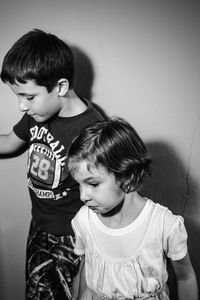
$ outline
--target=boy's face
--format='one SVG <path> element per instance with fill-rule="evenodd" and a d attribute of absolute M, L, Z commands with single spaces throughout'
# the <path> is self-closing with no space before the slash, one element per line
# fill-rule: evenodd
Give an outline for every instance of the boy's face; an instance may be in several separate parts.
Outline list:
<path fill-rule="evenodd" d="M 47 120 L 55 114 L 59 112 L 62 109 L 60 97 L 58 95 L 58 89 L 57 85 L 49 94 L 46 87 L 37 85 L 34 80 L 29 80 L 25 83 L 16 82 L 16 84 L 12 84 L 8 83 L 8 85 L 14 93 L 15 93 L 19 100 L 19 107 L 20 111 L 25 112 L 32 117 L 38 122 L 43 122 Z"/>
<path fill-rule="evenodd" d="M 119 185 L 113 175 L 109 173 L 102 167 L 92 167 L 88 169 L 88 161 L 82 161 L 77 164 L 77 168 L 73 176 L 75 180 L 79 183 L 80 193 L 80 197 L 83 202 L 92 210 L 97 213 L 103 214 L 107 213 L 120 204 L 124 200 L 125 194 L 121 189 Z"/>

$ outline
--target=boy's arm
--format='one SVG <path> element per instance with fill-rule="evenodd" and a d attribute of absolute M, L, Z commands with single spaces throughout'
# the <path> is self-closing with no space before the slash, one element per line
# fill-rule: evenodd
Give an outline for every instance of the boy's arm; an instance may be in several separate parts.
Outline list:
<path fill-rule="evenodd" d="M 78 274 L 76 276 L 73 281 L 73 295 L 72 300 L 77 300 L 81 299 L 81 297 L 83 293 L 86 288 L 85 270 L 85 258 L 84 254 L 81 258 L 81 262 L 79 268 Z"/>
<path fill-rule="evenodd" d="M 176 261 L 171 261 L 174 271 L 177 282 L 178 296 L 179 300 L 198 300 L 198 290 L 196 276 L 193 268 L 188 253 L 183 259 Z"/>
<path fill-rule="evenodd" d="M 6 134 L 1 134 L 0 137 L 0 153 L 1 155 L 14 153 L 14 152 L 18 150 L 25 145 L 26 142 L 18 137 L 14 132 L 13 129 L 10 133 Z"/>

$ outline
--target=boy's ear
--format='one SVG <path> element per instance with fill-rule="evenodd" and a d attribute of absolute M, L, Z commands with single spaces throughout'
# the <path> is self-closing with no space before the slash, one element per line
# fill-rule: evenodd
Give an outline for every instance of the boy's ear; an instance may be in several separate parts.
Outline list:
<path fill-rule="evenodd" d="M 69 89 L 69 83 L 67 79 L 63 78 L 59 80 L 58 81 L 58 92 L 59 96 L 65 96 L 67 93 Z"/>

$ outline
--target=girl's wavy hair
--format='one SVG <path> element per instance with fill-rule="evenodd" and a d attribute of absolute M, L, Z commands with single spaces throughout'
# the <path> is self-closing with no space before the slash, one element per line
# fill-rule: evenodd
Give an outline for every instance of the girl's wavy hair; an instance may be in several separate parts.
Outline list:
<path fill-rule="evenodd" d="M 28 80 L 35 80 L 36 84 L 46 87 L 49 93 L 55 87 L 59 79 L 66 78 L 69 83 L 69 88 L 72 88 L 74 77 L 74 60 L 72 52 L 69 46 L 65 42 L 54 35 L 35 28 L 34 30 L 30 31 L 17 40 L 4 57 L 1 74 L 1 78 L 3 82 L 13 84 L 17 82 L 24 83 Z"/>
<path fill-rule="evenodd" d="M 128 122 L 121 118 L 114 118 L 108 121 L 103 121 L 97 122 L 85 128 L 72 144 L 68 152 L 68 164 L 69 170 L 73 176 L 78 169 L 79 163 L 85 159 L 88 163 L 88 168 L 94 167 L 103 167 L 108 173 L 113 174 L 117 182 L 119 182 L 122 190 L 126 193 L 136 190 L 140 187 L 147 172 L 150 176 L 150 170 L 151 158 L 142 140 L 133 127 Z"/>

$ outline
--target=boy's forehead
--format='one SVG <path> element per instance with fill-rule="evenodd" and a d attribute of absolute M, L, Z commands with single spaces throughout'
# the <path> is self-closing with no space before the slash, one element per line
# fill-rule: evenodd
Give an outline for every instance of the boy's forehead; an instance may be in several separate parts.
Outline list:
<path fill-rule="evenodd" d="M 14 92 L 18 94 L 29 94 L 42 91 L 45 89 L 46 89 L 46 87 L 37 85 L 35 81 L 33 80 L 27 80 L 26 83 L 22 83 L 18 81 L 17 81 L 13 84 L 9 83 L 9 82 L 7 83 L 8 85 L 13 91 Z"/>

